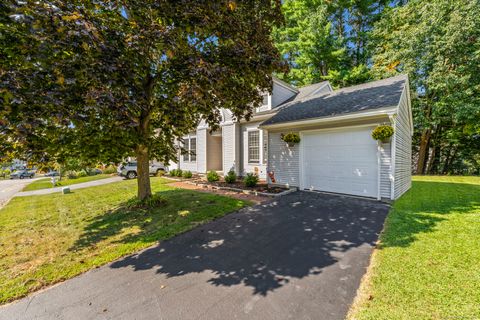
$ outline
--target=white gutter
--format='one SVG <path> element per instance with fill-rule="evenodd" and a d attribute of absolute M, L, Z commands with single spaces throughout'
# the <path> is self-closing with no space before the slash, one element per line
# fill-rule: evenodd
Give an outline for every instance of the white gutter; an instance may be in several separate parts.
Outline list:
<path fill-rule="evenodd" d="M 392 115 L 396 113 L 397 107 L 389 107 L 391 108 L 379 109 L 369 111 L 350 113 L 345 115 L 326 117 L 314 118 L 302 120 L 286 122 L 279 123 L 275 124 L 265 125 L 260 125 L 261 128 L 266 129 L 271 129 L 289 127 L 309 125 L 313 125 L 323 123 L 338 121 L 350 120 L 366 118 L 380 116 L 388 116 Z"/>

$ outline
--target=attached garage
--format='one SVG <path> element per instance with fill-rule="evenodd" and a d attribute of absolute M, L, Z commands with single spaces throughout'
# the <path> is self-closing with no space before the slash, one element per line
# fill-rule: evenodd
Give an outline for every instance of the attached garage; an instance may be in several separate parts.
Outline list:
<path fill-rule="evenodd" d="M 302 143 L 300 147 L 301 170 L 300 185 L 301 189 L 308 189 L 370 197 L 377 197 L 378 191 L 378 149 L 377 144 L 370 136 L 373 127 L 362 127 L 334 130 L 325 130 L 309 132 L 301 132 Z"/>
<path fill-rule="evenodd" d="M 298 187 L 302 189 L 328 192 L 382 199 L 397 199 L 411 187 L 411 142 L 413 127 L 408 82 L 408 77 L 404 75 L 324 93 L 316 94 L 286 104 L 273 116 L 261 124 L 261 128 L 268 131 L 268 170 L 271 183 Z M 371 136 L 372 131 L 376 126 L 386 124 L 391 125 L 395 132 L 390 141 L 382 143 L 375 141 Z M 300 142 L 295 145 L 288 145 L 282 139 L 282 135 L 293 131 L 300 135 Z"/>

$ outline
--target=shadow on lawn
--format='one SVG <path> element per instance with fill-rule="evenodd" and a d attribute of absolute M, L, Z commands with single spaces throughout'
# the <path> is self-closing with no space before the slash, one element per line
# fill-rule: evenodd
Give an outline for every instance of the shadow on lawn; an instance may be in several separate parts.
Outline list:
<path fill-rule="evenodd" d="M 83 233 L 70 250 L 75 251 L 93 246 L 102 241 L 109 239 L 114 242 L 120 243 L 147 242 L 168 238 L 201 222 L 211 220 L 223 215 L 222 213 L 236 210 L 244 206 L 242 201 L 219 197 L 209 194 L 180 189 L 164 190 L 155 194 L 166 201 L 155 208 L 129 207 L 134 201 L 130 200 L 119 205 L 118 209 L 106 212 L 93 218 L 85 228 Z"/>
<path fill-rule="evenodd" d="M 291 278 L 301 278 L 322 273 L 328 267 L 338 263 L 341 258 L 350 251 L 357 248 L 366 248 L 374 246 L 388 210 L 388 205 L 372 201 L 303 192 L 298 192 L 280 198 L 270 203 L 248 208 L 220 219 L 151 248 L 113 263 L 110 268 L 134 268 L 135 271 L 153 269 L 160 275 L 170 278 L 205 272 L 214 273 L 208 282 L 216 286 L 244 285 L 253 288 L 253 294 L 265 295 L 289 282 Z M 357 263 L 353 266 L 344 267 L 337 265 L 338 269 L 354 267 L 344 272 L 363 272 L 367 259 L 353 260 L 351 256 L 342 263 Z"/>
<path fill-rule="evenodd" d="M 434 232 L 436 225 L 446 219 L 444 215 L 455 213 L 464 214 L 470 213 L 476 208 L 480 209 L 480 185 L 431 181 L 414 181 L 411 189 L 396 202 L 394 207 L 387 220 L 386 232 L 384 232 L 379 248 L 392 247 L 405 247 L 416 241 L 417 235 L 421 233 Z"/>

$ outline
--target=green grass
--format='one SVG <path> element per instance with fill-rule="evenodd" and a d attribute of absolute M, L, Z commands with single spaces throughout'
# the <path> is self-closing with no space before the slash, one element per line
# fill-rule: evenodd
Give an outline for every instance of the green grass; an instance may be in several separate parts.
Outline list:
<path fill-rule="evenodd" d="M 64 178 L 56 183 L 56 187 L 60 187 L 65 186 L 81 183 L 97 180 L 108 178 L 112 178 L 112 175 L 106 174 L 98 174 L 98 175 L 82 177 L 74 179 L 68 179 Z M 25 187 L 22 191 L 30 191 L 44 189 L 48 188 L 52 188 L 51 178 L 44 178 L 35 181 Z M 58 180 L 58 177 L 55 178 Z"/>
<path fill-rule="evenodd" d="M 166 239 L 245 206 L 247 202 L 222 196 L 169 187 L 165 183 L 171 181 L 161 178 L 152 178 L 152 191 L 165 199 L 165 204 L 153 209 L 125 209 L 125 203 L 130 203 L 136 192 L 136 180 L 128 180 L 106 185 L 76 190 L 67 195 L 57 194 L 13 198 L 6 207 L 0 210 L 0 303 L 4 303 L 23 296 L 42 287 L 70 278 L 83 272 L 154 244 L 159 240 Z"/>
<path fill-rule="evenodd" d="M 349 319 L 480 319 L 480 177 L 415 177 L 412 188 L 400 200 L 396 201 L 388 217 L 378 250 L 374 253 L 369 271 L 363 282 L 356 301 L 349 314 Z"/>

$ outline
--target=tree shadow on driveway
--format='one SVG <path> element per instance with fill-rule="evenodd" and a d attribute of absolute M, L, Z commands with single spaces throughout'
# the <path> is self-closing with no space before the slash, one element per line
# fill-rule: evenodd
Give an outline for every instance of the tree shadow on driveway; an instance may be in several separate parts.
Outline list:
<path fill-rule="evenodd" d="M 111 268 L 132 268 L 136 271 L 153 269 L 170 279 L 196 273 L 210 272 L 214 275 L 208 282 L 216 286 L 230 286 L 242 284 L 252 288 L 254 294 L 266 295 L 270 292 L 285 285 L 294 278 L 301 278 L 322 273 L 328 267 L 338 263 L 340 270 L 351 268 L 352 272 L 358 273 L 358 282 L 368 264 L 369 256 L 382 228 L 389 206 L 385 204 L 373 201 L 346 197 L 304 192 L 296 192 L 268 203 L 245 209 L 215 221 L 141 252 L 112 263 Z"/>

